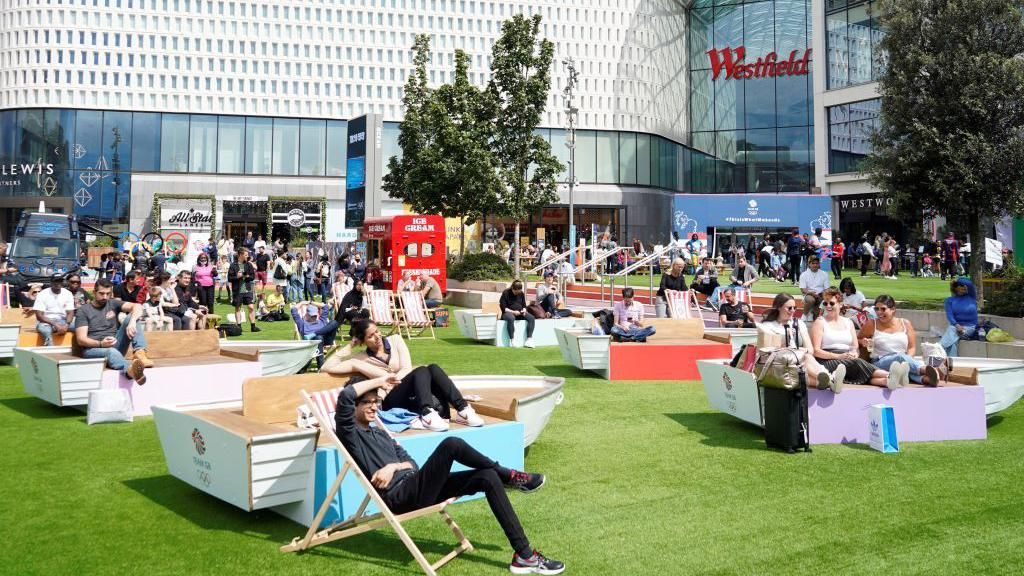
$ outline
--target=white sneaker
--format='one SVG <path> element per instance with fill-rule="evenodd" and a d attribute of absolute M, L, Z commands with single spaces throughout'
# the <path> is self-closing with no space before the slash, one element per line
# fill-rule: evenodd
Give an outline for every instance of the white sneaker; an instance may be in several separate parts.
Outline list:
<path fill-rule="evenodd" d="M 518 342 L 514 337 L 511 337 L 509 342 L 509 346 L 513 348 L 521 348 L 524 346 Z"/>
<path fill-rule="evenodd" d="M 471 406 L 467 405 L 467 407 L 461 411 L 457 412 L 454 421 L 459 424 L 472 427 L 479 427 L 484 426 L 485 422 L 475 411 Z"/>
<path fill-rule="evenodd" d="M 533 338 L 527 338 L 524 345 L 527 348 L 535 348 L 535 344 L 534 343 Z"/>
<path fill-rule="evenodd" d="M 832 372 L 832 376 L 830 384 L 831 389 L 836 395 L 841 393 L 847 370 L 845 365 L 841 364 L 836 367 L 836 369 Z"/>
<path fill-rule="evenodd" d="M 887 388 L 894 390 L 902 387 L 902 362 L 895 362 L 890 365 L 889 373 L 887 379 Z"/>
<path fill-rule="evenodd" d="M 906 362 L 898 362 L 900 365 L 900 382 L 901 386 L 909 386 L 910 382 L 909 376 L 910 372 L 910 365 Z"/>
<path fill-rule="evenodd" d="M 449 423 L 445 420 L 434 410 L 430 409 L 427 414 L 415 418 L 410 424 L 411 429 L 424 430 L 428 430 L 436 432 L 441 432 L 449 430 Z"/>

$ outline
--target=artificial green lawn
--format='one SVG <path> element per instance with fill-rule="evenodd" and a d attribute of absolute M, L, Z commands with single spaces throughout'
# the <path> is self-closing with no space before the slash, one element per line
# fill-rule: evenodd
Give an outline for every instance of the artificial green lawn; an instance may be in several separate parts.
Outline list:
<path fill-rule="evenodd" d="M 883 455 L 861 446 L 816 446 L 813 453 L 792 455 L 766 450 L 759 430 L 708 408 L 700 382 L 611 383 L 565 365 L 557 348 L 507 349 L 472 343 L 452 328 L 440 330 L 438 340 L 411 343 L 414 362 L 437 362 L 453 374 L 493 373 L 565 376 L 565 400 L 527 456 L 527 468 L 548 474 L 548 483 L 538 494 L 510 496 L 535 547 L 568 563 L 568 574 L 1020 574 L 1024 553 L 1024 402 L 990 421 L 987 441 L 902 444 L 900 454 Z M 4 536 L 0 552 L 0 572 L 7 574 L 361 574 L 417 574 L 418 568 L 392 531 L 379 531 L 321 547 L 300 555 L 279 553 L 277 548 L 305 529 L 269 511 L 246 513 L 168 476 L 152 418 L 141 418 L 130 424 L 86 426 L 82 412 L 58 408 L 24 394 L 14 367 L 0 365 L 0 522 Z M 503 574 L 511 553 L 484 500 L 455 505 L 451 510 L 477 548 L 440 571 L 450 575 Z M 433 560 L 452 546 L 451 533 L 435 518 L 409 523 L 412 536 Z M 261 337 L 288 337 L 288 323 L 265 324 Z"/>
<path fill-rule="evenodd" d="M 852 278 L 857 288 L 868 298 L 872 299 L 880 294 L 887 294 L 900 301 L 902 307 L 924 309 L 940 309 L 945 298 L 949 296 L 949 281 L 943 281 L 939 277 L 929 278 L 914 278 L 903 272 L 897 280 L 888 280 L 869 271 L 868 276 L 860 277 L 859 272 L 846 270 L 843 274 Z M 789 281 L 781 282 L 762 277 L 753 287 L 755 292 L 775 294 L 780 292 L 799 293 L 799 289 Z M 649 287 L 650 281 L 648 274 L 629 276 L 629 285 L 636 287 Z M 731 270 L 727 269 L 719 276 L 727 282 Z M 660 281 L 660 274 L 655 274 L 653 284 L 656 289 Z M 616 287 L 621 287 L 624 283 L 619 277 L 616 281 Z M 838 287 L 839 282 L 833 279 L 832 285 Z M 692 275 L 686 274 L 687 279 L 692 281 Z M 587 284 L 598 285 L 594 281 Z"/>

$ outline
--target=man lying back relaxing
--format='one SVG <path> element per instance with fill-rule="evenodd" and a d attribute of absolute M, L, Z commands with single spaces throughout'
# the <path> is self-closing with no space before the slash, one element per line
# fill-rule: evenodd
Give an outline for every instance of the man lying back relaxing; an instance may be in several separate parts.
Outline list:
<path fill-rule="evenodd" d="M 401 514 L 436 504 L 451 498 L 484 492 L 492 511 L 505 533 L 515 552 L 509 568 L 513 574 L 561 574 L 565 569 L 563 563 L 546 557 L 532 549 L 504 490 L 504 486 L 533 493 L 545 483 L 544 476 L 504 468 L 477 451 L 459 437 L 449 437 L 442 441 L 420 469 L 403 448 L 383 430 L 369 425 L 375 421 L 381 401 L 378 388 L 386 392 L 399 381 L 392 375 L 370 380 L 354 377 L 339 395 L 336 412 L 336 425 L 338 436 L 363 472 L 370 480 L 392 512 Z M 470 469 L 454 473 L 450 470 L 456 461 Z"/>

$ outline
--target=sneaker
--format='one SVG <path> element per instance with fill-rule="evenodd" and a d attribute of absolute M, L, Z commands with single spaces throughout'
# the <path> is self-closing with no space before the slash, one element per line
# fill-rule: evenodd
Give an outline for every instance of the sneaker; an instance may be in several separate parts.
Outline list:
<path fill-rule="evenodd" d="M 901 362 L 895 362 L 890 365 L 886 385 L 888 389 L 893 390 L 903 387 L 901 375 L 902 369 Z"/>
<path fill-rule="evenodd" d="M 511 573 L 516 574 L 531 574 L 554 575 L 561 574 L 565 569 L 564 563 L 559 561 L 547 558 L 538 551 L 534 551 L 532 555 L 528 558 L 521 558 L 516 552 L 509 567 Z"/>
<path fill-rule="evenodd" d="M 835 394 L 839 394 L 841 393 L 847 370 L 845 365 L 841 364 L 836 367 L 832 374 L 830 383 L 830 387 Z"/>
<path fill-rule="evenodd" d="M 454 421 L 459 424 L 472 427 L 480 427 L 485 424 L 484 420 L 479 416 L 471 406 L 467 405 L 467 407 L 461 411 L 457 412 Z"/>
<path fill-rule="evenodd" d="M 540 489 L 546 481 L 545 475 L 525 472 L 515 470 L 511 470 L 509 479 L 506 483 L 507 487 L 516 489 L 525 493 L 531 493 Z"/>
<path fill-rule="evenodd" d="M 826 390 L 830 388 L 831 379 L 830 375 L 827 371 L 823 371 L 818 374 L 817 379 L 817 389 L 822 390 Z"/>
<path fill-rule="evenodd" d="M 925 374 L 923 375 L 922 382 L 925 386 L 930 387 L 938 387 L 940 379 L 939 371 L 935 368 L 931 366 L 925 367 Z"/>
<path fill-rule="evenodd" d="M 410 423 L 410 428 L 420 430 L 427 430 L 437 432 L 443 432 L 449 430 L 449 423 L 445 420 L 434 410 L 430 409 L 427 413 L 416 418 Z"/>
<path fill-rule="evenodd" d="M 125 374 L 139 385 L 141 386 L 146 383 L 146 377 L 144 374 L 144 364 L 139 358 L 135 358 L 125 371 Z"/>
<path fill-rule="evenodd" d="M 531 338 L 527 338 L 524 344 L 525 348 L 535 348 L 535 346 L 532 336 Z"/>
<path fill-rule="evenodd" d="M 900 382 L 901 386 L 909 386 L 910 382 L 909 376 L 910 372 L 910 365 L 906 362 L 898 362 L 901 366 L 900 371 Z"/>

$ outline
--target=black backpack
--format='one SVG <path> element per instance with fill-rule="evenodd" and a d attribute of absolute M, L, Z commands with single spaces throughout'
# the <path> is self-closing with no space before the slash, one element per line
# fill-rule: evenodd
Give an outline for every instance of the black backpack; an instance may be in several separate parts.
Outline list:
<path fill-rule="evenodd" d="M 605 309 L 593 312 L 593 316 L 599 318 L 601 327 L 606 335 L 610 335 L 612 328 L 614 325 L 614 312 L 610 309 Z"/>

